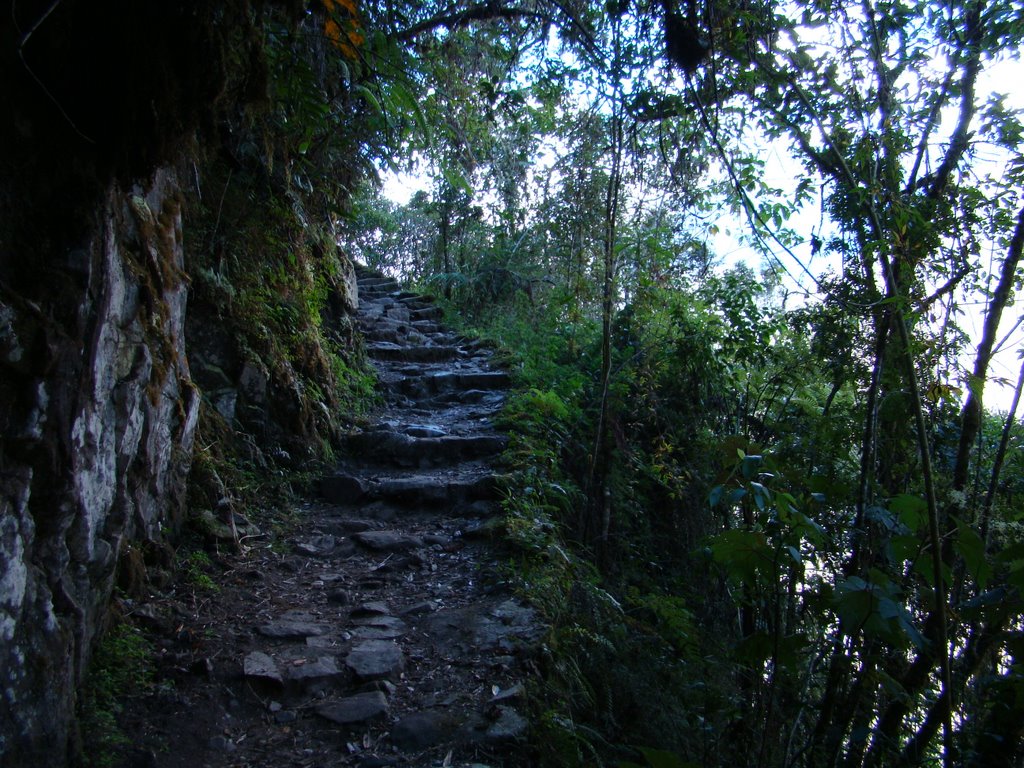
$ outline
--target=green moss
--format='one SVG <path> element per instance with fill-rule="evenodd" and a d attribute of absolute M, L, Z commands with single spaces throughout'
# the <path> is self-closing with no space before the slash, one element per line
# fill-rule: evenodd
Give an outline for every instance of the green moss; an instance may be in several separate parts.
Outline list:
<path fill-rule="evenodd" d="M 193 587 L 202 591 L 213 593 L 219 592 L 220 588 L 210 575 L 210 572 L 213 568 L 213 564 L 206 552 L 200 551 L 193 551 L 183 560 L 183 574 L 186 581 Z"/>
<path fill-rule="evenodd" d="M 119 718 L 127 702 L 150 691 L 154 683 L 153 647 L 138 629 L 126 623 L 120 623 L 111 628 L 102 639 L 93 654 L 89 672 L 82 690 L 79 709 L 80 726 L 83 737 L 84 764 L 90 768 L 108 768 L 120 764 L 122 758 L 121 751 L 131 743 L 119 726 Z"/>

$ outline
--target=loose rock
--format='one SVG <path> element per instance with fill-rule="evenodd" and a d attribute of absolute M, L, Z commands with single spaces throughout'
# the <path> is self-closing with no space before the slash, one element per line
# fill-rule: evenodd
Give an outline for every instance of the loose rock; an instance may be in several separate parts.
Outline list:
<path fill-rule="evenodd" d="M 342 725 L 348 725 L 378 719 L 386 715 L 389 709 L 389 703 L 385 695 L 379 691 L 374 691 L 350 696 L 333 703 L 324 705 L 316 709 L 316 714 L 332 722 Z"/>
<path fill-rule="evenodd" d="M 459 722 L 452 714 L 435 710 L 429 710 L 413 713 L 402 718 L 392 727 L 389 736 L 391 743 L 401 751 L 417 751 L 431 747 L 448 739 L 458 728 Z"/>
<path fill-rule="evenodd" d="M 282 677 L 280 672 L 274 659 L 264 652 L 254 651 L 247 655 L 243 662 L 243 674 L 247 677 L 269 680 L 278 683 L 282 683 Z"/>
<path fill-rule="evenodd" d="M 414 549 L 424 546 L 423 538 L 394 531 L 364 531 L 353 535 L 353 539 L 370 549 L 377 551 L 396 552 Z"/>
<path fill-rule="evenodd" d="M 357 677 L 364 681 L 392 677 L 403 669 L 403 653 L 397 644 L 390 640 L 366 640 L 353 648 L 346 658 L 346 665 L 355 673 Z"/>
<path fill-rule="evenodd" d="M 316 636 L 324 634 L 328 629 L 324 626 L 313 622 L 294 620 L 278 620 L 259 626 L 256 631 L 267 637 L 283 639 L 303 639 L 310 636 Z"/>

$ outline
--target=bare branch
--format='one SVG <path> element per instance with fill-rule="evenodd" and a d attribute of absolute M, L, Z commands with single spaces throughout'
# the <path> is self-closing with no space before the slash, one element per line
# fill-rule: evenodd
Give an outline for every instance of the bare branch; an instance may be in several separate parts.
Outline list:
<path fill-rule="evenodd" d="M 982 32 L 980 15 L 985 0 L 978 0 L 968 13 L 964 38 L 966 47 L 969 52 L 960 87 L 961 93 L 959 118 L 951 138 L 950 144 L 940 166 L 931 179 L 927 197 L 935 200 L 944 191 L 952 173 L 969 146 L 970 126 L 976 110 L 975 103 L 975 85 L 981 69 L 981 48 L 979 44 Z"/>
<path fill-rule="evenodd" d="M 500 3 L 493 0 L 488 1 L 469 6 L 463 9 L 437 15 L 396 33 L 395 38 L 400 41 L 407 42 L 427 32 L 443 27 L 450 30 L 469 25 L 474 22 L 492 20 L 500 18 L 507 19 L 526 18 L 537 19 L 553 25 L 554 20 L 545 15 L 530 9 L 514 7 L 505 7 Z"/>

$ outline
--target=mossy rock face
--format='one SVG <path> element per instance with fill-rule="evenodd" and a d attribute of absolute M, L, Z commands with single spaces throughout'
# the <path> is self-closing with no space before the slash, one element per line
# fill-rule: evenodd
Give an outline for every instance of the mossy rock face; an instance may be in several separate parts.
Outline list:
<path fill-rule="evenodd" d="M 232 512 L 220 517 L 211 510 L 206 509 L 198 512 L 193 518 L 197 528 L 214 544 L 237 546 L 241 538 L 259 536 L 261 529 L 243 517 L 235 516 Z"/>
<path fill-rule="evenodd" d="M 33 7 L 18 5 L 13 23 L 0 28 L 0 82 L 5 94 L 0 122 L 0 451 L 4 466 L 0 492 L 0 709 L 13 715 L 0 723 L 0 753 L 13 764 L 63 765 L 79 749 L 74 728 L 75 689 L 82 681 L 120 569 L 123 588 L 143 595 L 146 580 L 168 578 L 170 563 L 149 563 L 130 548 L 151 541 L 158 548 L 181 529 L 197 431 L 203 428 L 221 442 L 200 440 L 197 509 L 217 509 L 223 499 L 232 505 L 277 463 L 299 464 L 326 455 L 342 423 L 372 395 L 372 385 L 347 313 L 354 307 L 349 265 L 328 226 L 308 226 L 335 217 L 293 181 L 298 153 L 281 120 L 264 119 L 281 68 L 314 51 L 278 50 L 274 70 L 268 45 L 302 46 L 315 37 L 281 34 L 306 18 L 303 4 L 227 2 L 97 4 L 67 0 L 53 5 L 40 23 Z M 217 414 L 204 397 L 215 390 L 234 393 L 234 405 Z M 328 169 L 335 206 L 353 171 Z M 208 528 L 223 539 L 225 521 L 215 515 Z"/>
<path fill-rule="evenodd" d="M 1 706 L 14 714 L 0 726 L 0 750 L 20 764 L 63 764 L 73 747 L 73 690 L 85 675 L 92 645 L 106 616 L 108 600 L 118 578 L 129 594 L 144 595 L 147 568 L 134 543 L 161 541 L 180 526 L 200 400 L 191 381 L 184 346 L 186 286 L 182 278 L 181 199 L 177 176 L 165 168 L 129 191 L 113 183 L 97 213 L 99 224 L 82 248 L 81 272 L 52 282 L 52 293 L 36 297 L 12 296 L 8 308 L 7 359 L 0 362 L 6 397 L 0 408 L 0 452 L 5 458 L 5 477 L 0 492 L 0 578 L 6 584 L 0 610 L 3 656 L 0 665 Z"/>
<path fill-rule="evenodd" d="M 203 171 L 209 186 L 220 191 L 216 207 L 196 207 L 190 219 L 192 248 L 188 267 L 194 284 L 186 337 L 196 379 L 208 400 L 235 431 L 250 437 L 271 463 L 302 463 L 321 457 L 324 447 L 337 439 L 342 424 L 366 406 L 373 395 L 373 379 L 361 351 L 351 314 L 357 305 L 354 268 L 328 228 L 307 223 L 319 219 L 306 211 L 295 197 L 274 188 L 258 170 L 238 170 L 217 159 Z"/>

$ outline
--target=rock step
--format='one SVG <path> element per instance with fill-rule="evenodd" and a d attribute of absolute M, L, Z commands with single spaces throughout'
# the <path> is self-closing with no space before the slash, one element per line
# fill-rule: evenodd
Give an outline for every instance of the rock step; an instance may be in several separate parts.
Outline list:
<path fill-rule="evenodd" d="M 381 318 L 399 322 L 411 322 L 412 318 L 412 310 L 404 304 L 388 301 L 379 301 L 381 302 L 365 303 L 360 308 L 360 320 L 374 322 Z"/>
<path fill-rule="evenodd" d="M 444 466 L 463 461 L 469 461 L 500 454 L 507 444 L 507 438 L 495 434 L 470 436 L 416 437 L 389 431 L 369 431 L 346 438 L 346 449 L 361 461 L 407 468 L 423 468 Z"/>
<path fill-rule="evenodd" d="M 416 399 L 426 399 L 445 393 L 469 390 L 504 390 L 510 386 L 510 378 L 507 373 L 500 371 L 482 371 L 470 373 L 459 373 L 447 371 L 418 377 L 407 376 L 394 383 L 394 389 L 405 396 Z"/>
<path fill-rule="evenodd" d="M 450 332 L 444 331 L 437 322 L 430 320 L 424 320 L 414 321 L 381 314 L 377 315 L 360 315 L 357 322 L 362 331 L 391 331 L 398 334 L 418 333 L 427 336 L 439 336 L 447 338 L 456 338 Z"/>
<path fill-rule="evenodd" d="M 493 473 L 469 474 L 447 477 L 434 474 L 403 474 L 399 476 L 367 479 L 343 472 L 321 478 L 320 494 L 329 502 L 341 505 L 362 504 L 368 501 L 384 501 L 404 506 L 447 506 L 451 512 L 459 511 L 459 505 L 471 505 L 475 502 L 495 501 L 499 496 L 500 479 Z M 480 510 L 467 510 L 477 514 Z"/>
<path fill-rule="evenodd" d="M 505 391 L 498 389 L 491 390 L 473 389 L 447 391 L 430 399 L 422 404 L 428 407 L 439 408 L 449 407 L 461 404 L 478 404 L 484 406 L 489 414 L 501 409 L 506 399 Z"/>
<path fill-rule="evenodd" d="M 392 278 L 382 277 L 362 277 L 357 279 L 357 283 L 360 293 L 388 293 L 401 291 L 401 287 L 397 281 Z"/>
<path fill-rule="evenodd" d="M 412 320 L 439 320 L 443 318 L 444 313 L 441 307 L 434 305 L 430 305 L 419 309 L 411 309 L 410 313 Z"/>
<path fill-rule="evenodd" d="M 461 349 L 455 346 L 423 345 L 412 346 L 395 342 L 380 341 L 366 346 L 366 353 L 373 359 L 385 361 L 414 362 L 442 362 L 454 360 L 464 355 Z"/>
<path fill-rule="evenodd" d="M 405 344 L 413 346 L 441 346 L 450 345 L 452 341 L 450 335 L 434 332 L 424 333 L 403 324 L 397 327 L 389 325 L 383 325 L 379 327 L 370 326 L 361 328 L 364 339 L 368 342 L 389 342 L 395 344 Z"/>

